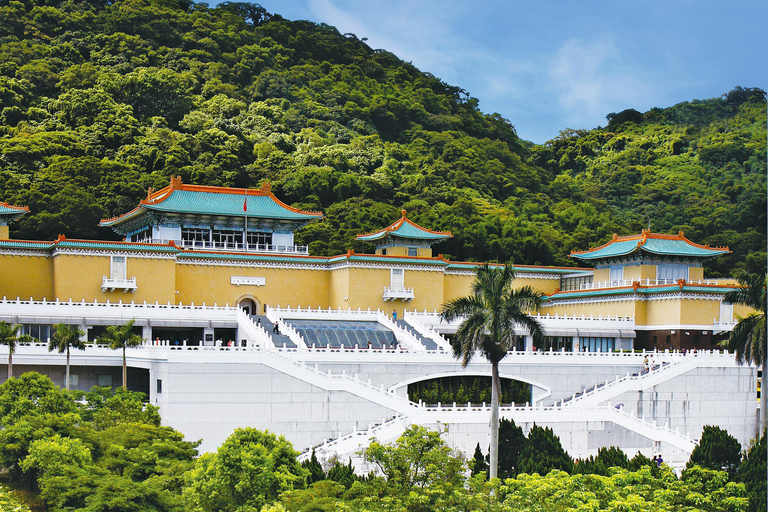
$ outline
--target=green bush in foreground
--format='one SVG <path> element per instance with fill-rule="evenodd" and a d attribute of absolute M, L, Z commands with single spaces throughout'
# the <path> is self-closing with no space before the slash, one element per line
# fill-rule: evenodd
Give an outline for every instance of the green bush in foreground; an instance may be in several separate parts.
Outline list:
<path fill-rule="evenodd" d="M 25 505 L 19 502 L 10 490 L 0 485 L 0 511 L 7 512 L 30 512 L 30 509 Z"/>

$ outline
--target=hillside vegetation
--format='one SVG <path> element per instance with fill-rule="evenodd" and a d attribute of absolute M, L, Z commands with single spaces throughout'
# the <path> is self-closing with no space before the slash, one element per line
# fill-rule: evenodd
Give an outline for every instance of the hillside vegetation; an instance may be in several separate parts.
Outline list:
<path fill-rule="evenodd" d="M 174 174 L 190 183 L 244 187 L 270 180 L 278 197 L 295 206 L 322 210 L 326 217 L 297 234 L 315 255 L 370 249 L 354 241 L 354 235 L 390 224 L 405 207 L 412 219 L 433 229 L 451 230 L 455 236 L 435 249 L 454 259 L 573 265 L 568 252 L 606 241 L 612 233 L 629 234 L 651 225 L 653 231 L 684 232 L 696 242 L 730 246 L 735 253 L 714 263 L 708 275 L 728 274 L 748 260 L 764 261 L 766 234 L 766 100 L 762 90 L 737 88 L 722 97 L 641 113 L 630 110 L 610 115 L 608 127 L 587 131 L 566 131 L 542 147 L 520 140 L 508 119 L 482 113 L 475 98 L 385 51 L 373 49 L 353 34 L 340 34 L 334 27 L 303 21 L 288 21 L 253 4 L 225 3 L 215 7 L 174 0 L 66 1 L 0 0 L 0 200 L 30 206 L 31 213 L 12 226 L 12 237 L 49 240 L 64 232 L 68 237 L 105 238 L 116 236 L 96 226 L 100 218 L 126 212 L 145 196 L 148 187 L 163 188 Z"/>

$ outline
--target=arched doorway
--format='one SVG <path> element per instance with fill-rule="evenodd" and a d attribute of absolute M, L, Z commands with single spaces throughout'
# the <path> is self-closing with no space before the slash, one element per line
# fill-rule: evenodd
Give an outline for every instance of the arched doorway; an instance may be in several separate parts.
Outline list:
<path fill-rule="evenodd" d="M 251 316 L 263 314 L 262 307 L 260 301 L 255 297 L 249 294 L 247 294 L 238 298 L 236 302 L 238 306 L 247 314 Z"/>

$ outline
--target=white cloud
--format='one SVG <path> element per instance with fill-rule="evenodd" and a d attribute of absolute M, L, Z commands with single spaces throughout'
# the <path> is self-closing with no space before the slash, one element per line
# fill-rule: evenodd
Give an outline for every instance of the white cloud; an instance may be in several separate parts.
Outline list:
<path fill-rule="evenodd" d="M 564 111 L 564 117 L 567 122 L 590 127 L 604 123 L 605 115 L 614 109 L 621 110 L 646 103 L 652 93 L 654 78 L 652 73 L 639 67 L 631 67 L 612 37 L 603 37 L 587 41 L 579 39 L 569 39 L 560 46 L 550 60 L 548 68 L 548 75 L 551 80 L 550 87 L 556 92 L 559 103 Z"/>

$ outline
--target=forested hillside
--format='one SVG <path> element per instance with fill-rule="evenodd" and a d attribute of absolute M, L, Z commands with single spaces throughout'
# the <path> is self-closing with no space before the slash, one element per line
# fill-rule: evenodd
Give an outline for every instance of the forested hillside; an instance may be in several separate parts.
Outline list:
<path fill-rule="evenodd" d="M 161 188 L 177 173 L 190 183 L 244 187 L 270 180 L 277 195 L 294 206 L 322 210 L 327 218 L 302 230 L 297 237 L 316 255 L 367 249 L 354 241 L 354 235 L 390 224 L 405 207 L 412 219 L 433 229 L 451 230 L 456 237 L 435 248 L 453 259 L 572 265 L 568 252 L 605 241 L 613 233 L 628 234 L 650 225 L 654 231 L 684 232 L 696 242 L 730 246 L 735 253 L 714 263 L 708 275 L 728 274 L 748 259 L 766 260 L 766 103 L 763 91 L 738 88 L 722 97 L 641 113 L 630 110 L 611 115 L 606 129 L 567 131 L 541 147 L 519 140 L 511 123 L 497 114 L 483 114 L 470 94 L 408 64 L 385 50 L 375 50 L 353 34 L 341 34 L 332 26 L 284 19 L 252 4 L 224 3 L 216 7 L 171 0 L 121 0 L 117 2 L 0 1 L 0 200 L 29 206 L 32 213 L 11 227 L 14 238 L 52 239 L 61 232 L 70 237 L 114 237 L 96 225 L 99 219 L 130 210 L 151 186 Z"/>

